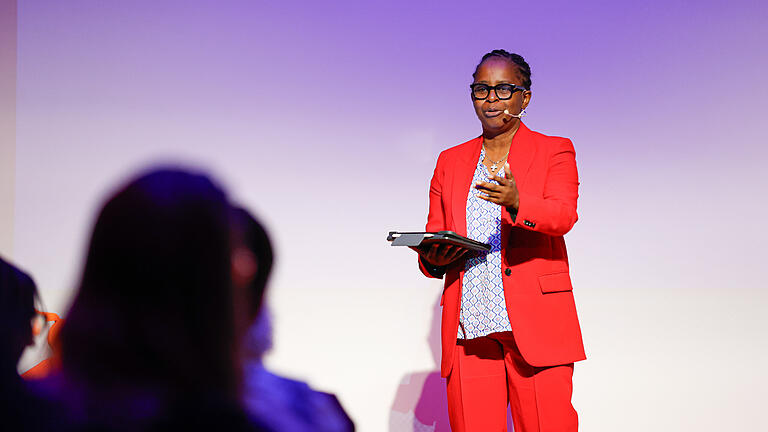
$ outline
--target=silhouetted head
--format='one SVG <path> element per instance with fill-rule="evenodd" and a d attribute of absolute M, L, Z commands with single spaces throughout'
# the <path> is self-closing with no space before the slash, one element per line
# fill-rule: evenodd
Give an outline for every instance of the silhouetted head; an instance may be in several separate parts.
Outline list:
<path fill-rule="evenodd" d="M 235 207 L 232 211 L 232 277 L 236 292 L 236 309 L 244 310 L 237 316 L 248 316 L 248 321 L 242 323 L 238 330 L 238 339 L 242 344 L 242 354 L 251 359 L 260 359 L 272 347 L 272 335 L 271 316 L 267 307 L 263 305 L 267 282 L 273 265 L 273 251 L 271 243 L 264 227 L 257 221 L 253 215 L 243 208 Z"/>
<path fill-rule="evenodd" d="M 248 211 L 240 207 L 233 207 L 232 212 L 232 244 L 233 248 L 232 265 L 233 280 L 247 289 L 248 302 L 249 306 L 248 311 L 252 319 L 258 314 L 264 297 L 267 283 L 273 264 L 273 250 L 268 234 L 259 221 Z"/>
<path fill-rule="evenodd" d="M 159 169 L 140 176 L 127 184 L 109 199 L 99 213 L 91 238 L 80 286 L 62 332 L 62 364 L 66 374 L 89 385 L 113 387 L 133 386 L 159 388 L 174 393 L 233 393 L 237 376 L 235 364 L 229 234 L 229 207 L 225 193 L 206 176 L 175 169 Z"/>
<path fill-rule="evenodd" d="M 26 274 L 11 264 L 0 258 L 0 367 L 3 372 L 10 370 L 14 371 L 17 364 L 25 348 L 33 342 L 32 327 L 32 320 L 35 316 L 34 304 L 37 294 L 37 289 L 32 279 Z"/>

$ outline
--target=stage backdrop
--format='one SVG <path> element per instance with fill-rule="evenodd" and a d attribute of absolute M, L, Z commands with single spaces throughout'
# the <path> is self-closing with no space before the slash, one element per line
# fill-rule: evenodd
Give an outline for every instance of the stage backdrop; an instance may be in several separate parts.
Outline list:
<path fill-rule="evenodd" d="M 483 54 L 498 47 L 523 54 L 532 67 L 533 98 L 525 124 L 542 133 L 570 137 L 575 144 L 581 180 L 578 223 L 567 236 L 575 293 L 589 359 L 576 366 L 574 400 L 584 431 L 691 431 L 752 430 L 763 423 L 768 295 L 762 275 L 765 261 L 766 149 L 768 5 L 760 1 L 596 1 L 380 2 L 19 0 L 15 175 L 14 218 L 13 259 L 35 276 L 48 309 L 65 315 L 95 212 L 110 191 L 138 170 L 159 162 L 180 162 L 213 173 L 236 200 L 254 211 L 267 225 L 277 248 L 277 264 L 268 299 L 275 316 L 275 346 L 266 363 L 275 371 L 309 381 L 316 388 L 337 393 L 361 431 L 447 431 L 443 385 L 437 373 L 440 282 L 422 277 L 411 250 L 391 248 L 385 240 L 388 230 L 419 230 L 425 223 L 429 180 L 439 151 L 477 136 L 481 129 L 471 107 L 468 88 L 475 65 Z"/>

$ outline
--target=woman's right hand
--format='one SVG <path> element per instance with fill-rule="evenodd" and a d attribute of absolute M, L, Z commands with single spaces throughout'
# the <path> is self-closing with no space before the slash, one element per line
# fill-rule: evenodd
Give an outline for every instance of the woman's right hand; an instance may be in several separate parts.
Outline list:
<path fill-rule="evenodd" d="M 437 267 L 443 267 L 452 263 L 463 256 L 469 250 L 459 246 L 451 245 L 442 245 L 434 242 L 429 248 L 424 248 L 410 247 L 414 250 L 428 263 Z"/>

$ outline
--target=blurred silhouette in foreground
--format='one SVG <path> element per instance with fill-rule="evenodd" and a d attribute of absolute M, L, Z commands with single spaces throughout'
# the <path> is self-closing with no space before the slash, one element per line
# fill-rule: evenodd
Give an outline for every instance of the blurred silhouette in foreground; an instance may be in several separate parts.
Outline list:
<path fill-rule="evenodd" d="M 116 192 L 101 209 L 93 230 L 79 288 L 61 333 L 61 373 L 48 380 L 49 394 L 65 406 L 73 429 L 129 431 L 160 430 L 253 430 L 252 424 L 238 405 L 239 366 L 235 337 L 238 318 L 233 307 L 233 295 L 230 277 L 230 212 L 226 194 L 206 176 L 173 169 L 160 169 L 140 176 Z"/>
<path fill-rule="evenodd" d="M 37 289 L 32 279 L 26 274 L 0 257 L 0 427 L 4 430 L 18 430 L 39 431 L 48 429 L 52 425 L 57 424 L 57 412 L 54 407 L 35 397 L 29 387 L 17 373 L 17 364 L 25 348 L 33 343 L 33 320 L 38 316 L 35 310 L 35 301 L 37 297 Z"/>
<path fill-rule="evenodd" d="M 267 282 L 273 264 L 273 253 L 270 241 L 264 229 L 252 215 L 240 208 L 234 208 L 233 213 L 233 229 L 232 276 L 237 297 L 246 299 L 247 310 L 252 320 L 250 327 L 245 331 L 242 348 L 244 386 L 243 399 L 249 413 L 273 430 L 297 432 L 345 432 L 354 430 L 354 425 L 334 395 L 313 390 L 306 383 L 282 377 L 267 371 L 262 362 L 263 355 L 271 348 L 272 338 L 270 313 L 267 308 L 261 306 Z"/>

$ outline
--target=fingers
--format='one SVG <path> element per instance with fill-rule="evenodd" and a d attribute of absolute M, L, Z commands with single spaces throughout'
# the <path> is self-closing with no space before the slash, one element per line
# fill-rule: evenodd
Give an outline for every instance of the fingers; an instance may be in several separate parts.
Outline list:
<path fill-rule="evenodd" d="M 501 199 L 497 196 L 488 196 L 480 194 L 478 194 L 477 197 L 486 201 L 492 202 L 492 203 L 501 205 Z"/>
<path fill-rule="evenodd" d="M 504 186 L 509 186 L 516 185 L 516 182 L 514 178 L 509 170 L 507 165 L 505 168 L 505 175 L 506 176 L 502 177 L 498 175 L 495 176 L 491 179 L 493 180 Z"/>
<path fill-rule="evenodd" d="M 467 251 L 468 250 L 457 246 L 456 246 L 449 257 L 447 257 L 451 262 L 459 258 L 464 255 Z"/>
<path fill-rule="evenodd" d="M 426 256 L 425 255 L 425 259 L 431 263 L 436 263 L 438 258 L 439 245 L 435 244 L 432 244 L 429 249 Z"/>
<path fill-rule="evenodd" d="M 477 189 L 481 192 L 475 195 L 478 197 L 483 199 L 487 201 L 495 202 L 500 199 L 502 195 L 502 191 L 490 191 L 492 190 L 486 191 L 487 190 Z"/>
<path fill-rule="evenodd" d="M 453 245 L 445 245 L 440 247 L 439 254 L 443 259 L 447 260 L 454 256 L 456 251 L 457 251 L 458 247 Z"/>
<path fill-rule="evenodd" d="M 502 186 L 495 184 L 487 182 L 477 182 L 474 187 L 479 190 L 486 192 L 500 192 L 502 187 Z"/>
<path fill-rule="evenodd" d="M 506 162 L 504 166 L 505 175 L 507 179 L 511 180 L 515 180 L 514 179 L 512 175 L 510 166 L 508 162 Z"/>
<path fill-rule="evenodd" d="M 501 192 L 505 188 L 511 186 L 516 186 L 515 178 L 511 177 L 502 177 L 498 175 L 493 176 L 488 179 L 499 183 L 481 182 L 477 182 L 474 187 L 479 190 L 486 191 L 492 191 Z M 507 174 L 510 176 L 512 174 Z"/>
<path fill-rule="evenodd" d="M 497 175 L 491 178 L 491 179 L 497 182 L 501 185 L 504 186 L 508 186 L 515 180 L 511 180 L 505 177 L 501 177 Z"/>
<path fill-rule="evenodd" d="M 428 251 L 420 254 L 427 262 L 433 265 L 440 266 L 447 265 L 464 255 L 468 251 L 460 246 L 448 245 L 441 245 L 436 243 L 431 245 Z"/>
<path fill-rule="evenodd" d="M 443 248 L 443 259 L 444 265 L 449 264 L 456 260 L 466 253 L 466 249 L 461 247 L 452 245 L 448 245 Z"/>
<path fill-rule="evenodd" d="M 498 175 L 489 178 L 489 180 L 497 182 L 498 184 L 487 182 L 477 182 L 474 186 L 480 193 L 475 196 L 484 200 L 500 205 L 510 205 L 510 196 L 514 196 L 517 192 L 517 188 L 515 180 L 511 173 L 508 163 L 505 166 L 505 173 L 503 178 Z"/>

